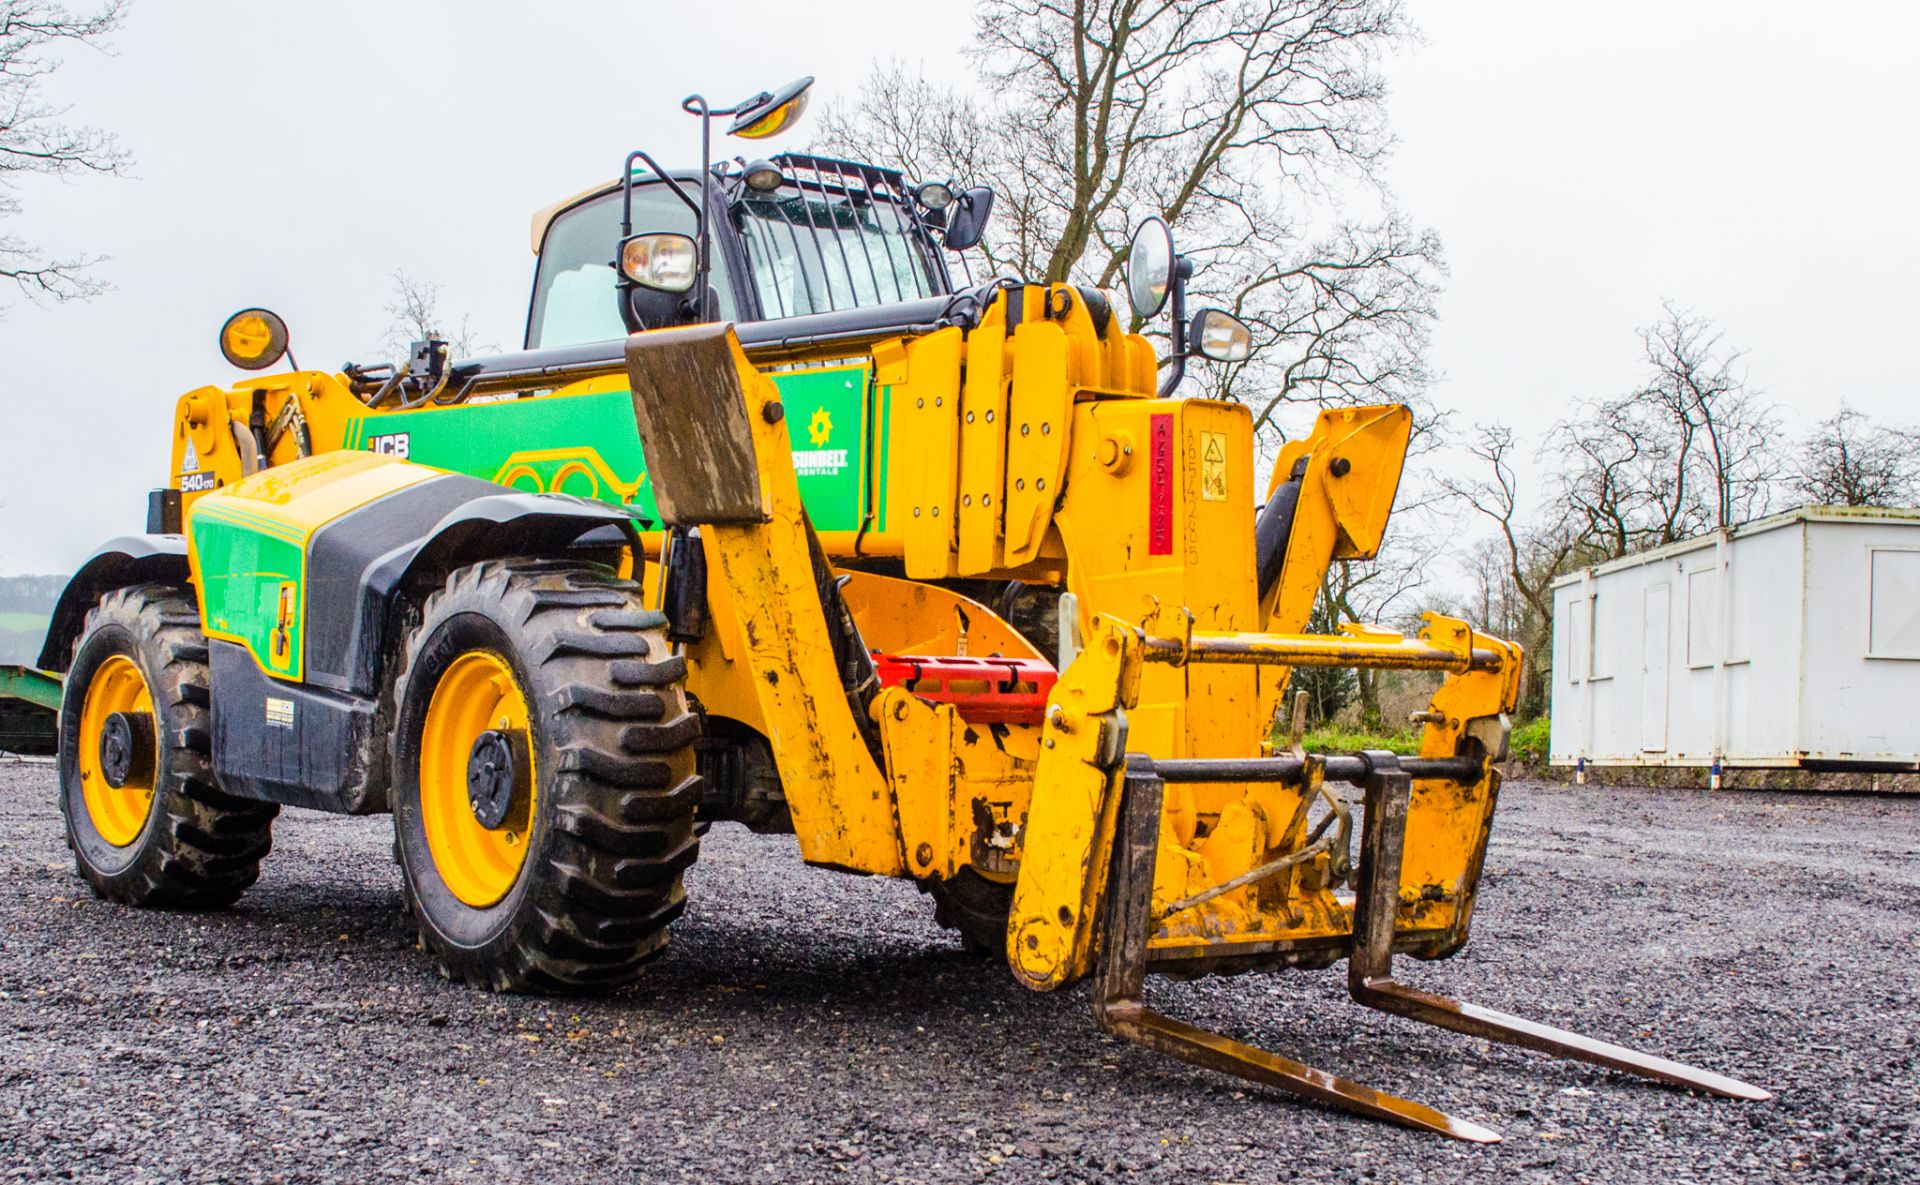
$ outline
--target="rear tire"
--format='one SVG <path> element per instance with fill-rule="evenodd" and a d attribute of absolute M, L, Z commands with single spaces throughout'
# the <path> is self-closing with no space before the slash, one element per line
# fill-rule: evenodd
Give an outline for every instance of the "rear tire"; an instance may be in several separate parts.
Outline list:
<path fill-rule="evenodd" d="M 191 593 L 170 585 L 143 585 L 111 591 L 89 612 L 67 674 L 59 722 L 59 768 L 62 814 L 79 873 L 100 897 L 137 906 L 205 908 L 230 904 L 258 879 L 260 861 L 268 854 L 277 806 L 227 795 L 216 786 L 211 772 L 207 648 Z M 104 719 L 111 714 L 142 718 L 131 773 L 118 788 L 107 783 L 101 748 Z"/>
<path fill-rule="evenodd" d="M 629 981 L 666 943 L 666 928 L 686 907 L 681 874 L 698 856 L 693 820 L 702 795 L 693 746 L 700 726 L 683 693 L 684 660 L 671 654 L 664 615 L 641 608 L 638 586 L 588 563 L 489 561 L 457 570 L 427 601 L 398 675 L 391 766 L 397 853 L 422 942 L 446 977 L 499 990 L 575 992 Z M 499 734 L 515 781 L 492 811 L 469 800 L 466 780 L 485 731 Z"/>

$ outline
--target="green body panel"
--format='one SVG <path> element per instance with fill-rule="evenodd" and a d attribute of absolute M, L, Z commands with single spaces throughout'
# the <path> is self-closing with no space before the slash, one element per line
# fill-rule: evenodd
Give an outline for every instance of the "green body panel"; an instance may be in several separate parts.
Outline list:
<path fill-rule="evenodd" d="M 621 389 L 590 393 L 481 402 L 361 416 L 348 423 L 346 448 L 392 453 L 410 461 L 533 492 L 566 493 L 622 505 L 654 526 L 659 516 L 646 475 L 647 468 L 628 391 Z M 818 529 L 853 531 L 863 526 L 875 450 L 870 368 L 857 366 L 773 373 L 786 413 L 802 499 Z"/>
<path fill-rule="evenodd" d="M 888 507 L 890 500 L 886 493 L 889 489 L 891 446 L 891 387 L 880 388 L 874 402 L 877 409 L 876 446 L 872 466 L 877 473 L 875 497 L 877 519 L 874 530 L 884 534 L 888 529 Z"/>
<path fill-rule="evenodd" d="M 470 475 L 531 492 L 565 493 L 621 505 L 652 525 L 659 521 L 629 393 L 624 389 L 573 395 L 514 399 L 365 415 L 348 423 L 346 448 L 395 454 L 417 464 Z M 186 522 L 198 563 L 202 614 L 207 634 L 245 645 L 265 673 L 284 679 L 302 679 L 306 537 L 299 529 L 254 509 L 207 497 L 195 503 Z M 863 527 L 871 500 L 884 527 L 884 502 L 868 488 L 876 470 L 885 484 L 887 424 L 883 391 L 877 417 L 870 367 L 853 366 L 772 374 L 786 410 L 801 494 L 818 530 L 855 531 Z"/>
<path fill-rule="evenodd" d="M 207 635 L 246 645 L 262 670 L 271 675 L 298 680 L 303 674 L 304 573 L 305 537 L 298 529 L 254 512 L 206 499 L 195 504 L 186 523 L 197 556 L 202 617 Z M 281 600 L 284 588 L 290 588 L 291 601 L 285 631 L 281 631 Z"/>
<path fill-rule="evenodd" d="M 24 666 L 7 664 L 0 666 L 0 699 L 14 699 L 56 711 L 60 708 L 63 684 L 59 676 Z"/>

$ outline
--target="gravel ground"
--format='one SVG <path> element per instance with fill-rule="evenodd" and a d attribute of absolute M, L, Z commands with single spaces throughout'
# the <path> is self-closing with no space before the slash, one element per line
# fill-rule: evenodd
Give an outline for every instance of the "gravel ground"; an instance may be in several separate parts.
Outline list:
<path fill-rule="evenodd" d="M 1920 800 L 1509 785 L 1499 815 L 1474 940 L 1458 960 L 1402 966 L 1414 982 L 1733 1073 L 1777 1091 L 1765 1105 L 1711 1100 L 1368 1013 L 1345 1001 L 1338 970 L 1152 987 L 1161 1009 L 1499 1128 L 1508 1142 L 1481 1149 L 1300 1105 L 1116 1043 L 1096 1031 L 1082 990 L 1039 997 L 959 952 L 913 887 L 803 868 L 791 839 L 716 827 L 690 880 L 692 905 L 665 955 L 636 986 L 610 998 L 561 1001 L 489 995 L 441 983 L 412 943 L 385 821 L 286 813 L 261 882 L 234 910 L 204 915 L 137 912 L 95 901 L 74 874 L 60 838 L 50 767 L 0 765 L 0 1179 L 241 1182 L 440 1177 L 457 1181 L 1359 1181 L 1912 1181 L 1920 1177 L 1915 1061 L 1920 999 Z"/>

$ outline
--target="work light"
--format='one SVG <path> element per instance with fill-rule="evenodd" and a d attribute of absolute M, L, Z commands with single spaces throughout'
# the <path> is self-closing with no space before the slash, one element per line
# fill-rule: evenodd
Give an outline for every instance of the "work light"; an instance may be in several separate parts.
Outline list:
<path fill-rule="evenodd" d="M 951 186 L 942 182 L 930 181 L 922 184 L 913 190 L 914 195 L 921 205 L 931 211 L 943 210 L 953 203 L 955 195 Z"/>
<path fill-rule="evenodd" d="M 780 168 L 768 160 L 760 159 L 746 165 L 741 177 L 748 188 L 759 193 L 770 193 L 779 189 L 785 183 L 785 177 Z"/>
<path fill-rule="evenodd" d="M 1231 363 L 1245 361 L 1251 353 L 1251 332 L 1248 326 L 1238 318 L 1221 309 L 1203 309 L 1193 316 L 1189 338 L 1195 353 L 1212 360 Z"/>

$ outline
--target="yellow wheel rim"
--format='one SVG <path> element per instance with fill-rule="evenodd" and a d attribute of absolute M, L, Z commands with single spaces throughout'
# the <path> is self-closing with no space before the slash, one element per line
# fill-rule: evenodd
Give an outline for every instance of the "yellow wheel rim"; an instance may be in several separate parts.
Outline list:
<path fill-rule="evenodd" d="M 497 904 L 512 888 L 525 861 L 537 793 L 537 779 L 532 764 L 527 701 L 505 660 L 491 653 L 474 650 L 459 657 L 444 673 L 428 705 L 420 749 L 420 807 L 427 845 L 441 880 L 459 901 L 476 909 Z M 468 795 L 467 768 L 475 740 L 488 729 L 519 735 L 529 763 L 525 801 L 514 801 L 499 829 L 487 829 L 476 817 Z"/>
<path fill-rule="evenodd" d="M 112 655 L 97 668 L 85 692 L 80 721 L 77 761 L 85 805 L 93 827 L 104 841 L 115 848 L 133 844 L 144 828 L 154 796 L 153 773 L 130 779 L 117 788 L 108 783 L 100 759 L 102 733 L 109 717 L 116 713 L 153 715 L 152 696 L 136 663 L 122 655 Z M 145 768 L 156 770 L 158 753 Z"/>

